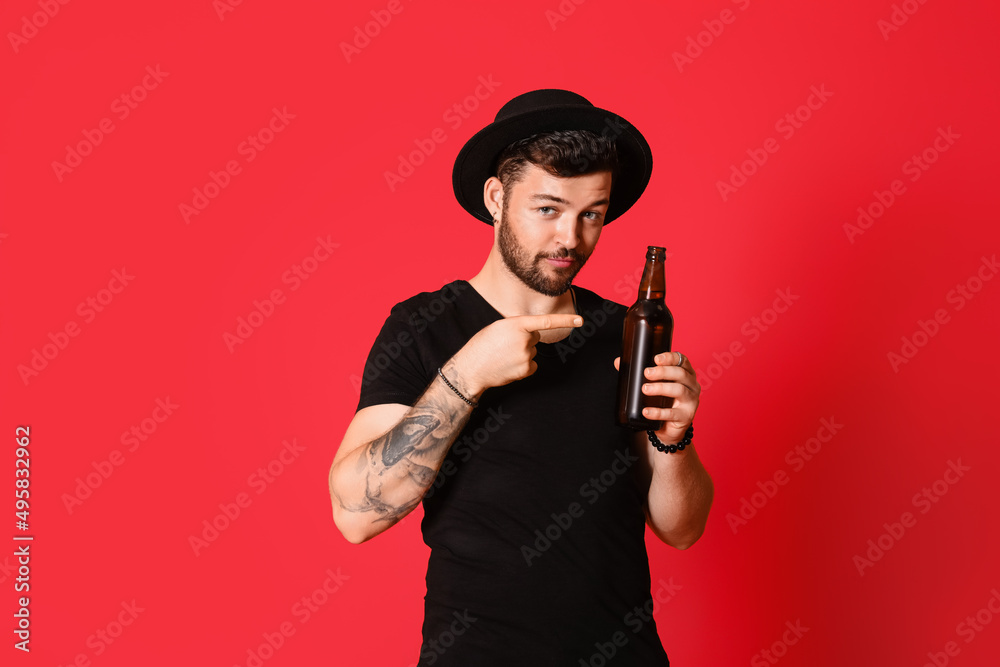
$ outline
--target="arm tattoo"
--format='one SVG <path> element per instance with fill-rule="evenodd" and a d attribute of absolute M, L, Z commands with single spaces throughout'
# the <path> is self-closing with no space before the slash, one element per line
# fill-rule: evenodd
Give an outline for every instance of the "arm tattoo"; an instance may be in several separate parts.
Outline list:
<path fill-rule="evenodd" d="M 396 428 L 388 432 L 384 437 L 388 440 L 383 444 L 382 453 L 382 462 L 385 467 L 392 467 L 416 448 L 418 443 L 428 434 L 437 429 L 441 422 L 439 418 L 430 414 L 419 414 L 402 423 Z"/>
<path fill-rule="evenodd" d="M 342 507 L 350 512 L 375 512 L 373 522 L 386 521 L 394 524 L 418 505 L 435 478 L 440 464 L 452 442 L 468 420 L 471 411 L 465 406 L 458 405 L 453 396 L 441 391 L 439 383 L 434 382 L 396 426 L 367 445 L 358 463 L 357 474 L 364 478 L 364 497 L 357 502 L 352 503 L 343 498 L 338 498 Z"/>

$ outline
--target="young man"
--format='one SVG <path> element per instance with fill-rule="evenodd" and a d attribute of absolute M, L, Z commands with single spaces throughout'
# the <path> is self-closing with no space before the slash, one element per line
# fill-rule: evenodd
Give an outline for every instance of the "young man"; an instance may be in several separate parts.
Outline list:
<path fill-rule="evenodd" d="M 645 437 L 614 424 L 618 358 L 625 308 L 570 283 L 596 248 L 603 226 L 625 212 L 639 198 L 651 175 L 651 155 L 647 142 L 630 123 L 571 92 L 548 89 L 522 94 L 502 107 L 493 123 L 472 137 L 457 156 L 453 177 L 457 199 L 470 214 L 494 226 L 494 243 L 481 271 L 468 281 L 458 280 L 395 305 L 368 357 L 357 414 L 349 425 L 330 471 L 334 521 L 347 539 L 358 544 L 382 532 L 424 502 L 423 536 L 430 549 L 420 665 L 588 665 L 615 657 L 624 666 L 669 664 L 646 606 L 651 596 L 644 530 L 646 523 L 663 542 L 685 550 L 703 534 L 714 488 L 692 445 L 674 453 L 657 451 Z M 647 408 L 646 416 L 664 423 L 656 435 L 667 446 L 684 438 L 696 412 L 700 388 L 689 359 L 668 351 L 646 373 L 645 393 L 675 398 L 670 409 Z M 378 350 L 393 343 L 401 352 L 390 364 L 380 363 Z"/>

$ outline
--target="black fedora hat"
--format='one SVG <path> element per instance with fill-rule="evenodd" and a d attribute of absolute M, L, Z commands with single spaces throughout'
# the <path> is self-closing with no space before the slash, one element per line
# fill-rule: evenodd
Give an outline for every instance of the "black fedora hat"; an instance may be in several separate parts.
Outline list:
<path fill-rule="evenodd" d="M 501 107 L 492 123 L 471 137 L 459 152 L 453 170 L 453 188 L 459 204 L 476 218 L 492 225 L 493 220 L 483 200 L 484 181 L 496 175 L 496 161 L 502 151 L 513 142 L 539 133 L 563 130 L 588 130 L 614 139 L 618 156 L 619 170 L 605 219 L 605 225 L 623 214 L 636 202 L 649 182 L 652 168 L 651 148 L 639 131 L 621 116 L 595 106 L 582 96 L 567 90 L 543 89 L 525 93 L 514 98 Z"/>

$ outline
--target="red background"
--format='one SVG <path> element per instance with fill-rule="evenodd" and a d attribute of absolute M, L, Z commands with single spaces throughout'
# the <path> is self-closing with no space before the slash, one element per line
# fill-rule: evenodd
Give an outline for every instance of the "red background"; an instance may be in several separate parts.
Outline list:
<path fill-rule="evenodd" d="M 539 87 L 567 87 L 623 115 L 644 132 L 656 156 L 652 180 L 641 202 L 607 230 L 578 283 L 623 303 L 634 300 L 628 281 L 652 242 L 669 248 L 668 301 L 676 317 L 675 346 L 693 359 L 704 385 L 696 445 L 716 484 L 715 504 L 704 539 L 684 553 L 649 540 L 652 576 L 682 587 L 655 615 L 673 665 L 745 665 L 782 638 L 786 621 L 810 628 L 779 660 L 784 665 L 922 665 L 953 640 L 960 667 L 995 665 L 1000 649 L 1000 618 L 964 636 L 958 626 L 1000 587 L 995 403 L 1000 280 L 975 281 L 976 271 L 1000 249 L 995 203 L 998 155 L 995 2 L 909 2 L 900 28 L 883 34 L 893 2 L 793 3 L 525 2 L 490 5 L 435 2 L 365 3 L 242 2 L 221 15 L 212 2 L 68 2 L 34 32 L 23 23 L 42 10 L 36 1 L 14 0 L 2 6 L 2 302 L 4 486 L 14 489 L 14 428 L 31 426 L 31 655 L 3 646 L 4 664 L 97 665 L 255 664 L 249 656 L 286 621 L 295 629 L 266 665 L 410 665 L 418 656 L 426 550 L 419 536 L 419 512 L 373 542 L 353 547 L 338 534 L 331 519 L 326 472 L 358 398 L 354 382 L 391 304 L 480 269 L 492 231 L 460 210 L 450 190 L 451 165 L 459 148 L 511 96 Z M 277 288 L 285 300 L 232 352 L 223 337 Z M 252 501 L 197 556 L 189 540 L 242 492 Z M 187 223 L 178 208 L 234 159 L 240 172 Z M 717 186 L 773 136 L 779 148 L 725 201 Z M 106 117 L 115 127 L 61 181 L 53 167 Z M 862 575 L 855 561 L 906 511 L 916 520 Z M 784 456 L 816 435 L 825 417 L 844 426 L 798 471 Z M 898 178 L 906 189 L 860 236 L 844 230 Z M 120 439 L 167 398 L 178 406 L 133 452 Z M 249 163 L 238 146 L 267 125 L 275 108 L 295 115 Z M 296 290 L 282 276 L 315 250 L 318 236 L 338 246 Z M 933 145 L 940 127 L 959 136 L 915 182 L 903 164 Z M 958 461 L 969 468 L 923 515 L 913 499 Z M 349 578 L 304 623 L 293 607 L 322 586 L 329 570 Z M 77 306 L 101 292 L 121 268 L 135 277 L 89 322 Z M 64 498 L 118 450 L 121 464 L 70 512 Z M 35 376 L 19 370 L 71 321 L 81 327 Z M 831 94 L 789 138 L 775 124 L 809 100 L 813 85 Z M 112 104 L 158 66 L 166 73 L 124 119 Z M 292 440 L 305 449 L 263 488 L 249 480 Z M 438 144 L 392 189 L 385 176 L 440 127 Z M 904 364 L 889 361 L 940 308 L 944 320 Z M 143 609 L 111 645 L 96 640 L 127 603 Z M 0 557 L 3 609 L 17 606 L 10 555 Z M 783 314 L 768 313 L 779 289 L 799 297 Z M 2 491 L 6 530 L 16 534 L 12 491 Z M 373 12 L 387 22 L 367 44 L 359 38 Z M 733 531 L 743 498 L 764 505 Z M 980 288 L 959 310 L 955 287 Z M 674 60 L 704 33 L 689 63 Z M 474 99 L 481 76 L 496 88 Z M 357 39 L 363 47 L 345 56 L 342 44 Z M 460 124 L 445 113 L 466 104 Z M 788 483 L 767 487 L 779 470 Z M 734 341 L 743 354 L 725 358 Z"/>

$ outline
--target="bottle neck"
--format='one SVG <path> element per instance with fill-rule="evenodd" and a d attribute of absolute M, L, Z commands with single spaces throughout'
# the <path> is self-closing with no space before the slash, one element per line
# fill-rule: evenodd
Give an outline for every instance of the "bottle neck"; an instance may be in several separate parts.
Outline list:
<path fill-rule="evenodd" d="M 665 283 L 664 258 L 658 254 L 652 253 L 647 255 L 647 258 L 638 292 L 638 299 L 652 299 L 663 300 L 665 297 Z"/>

